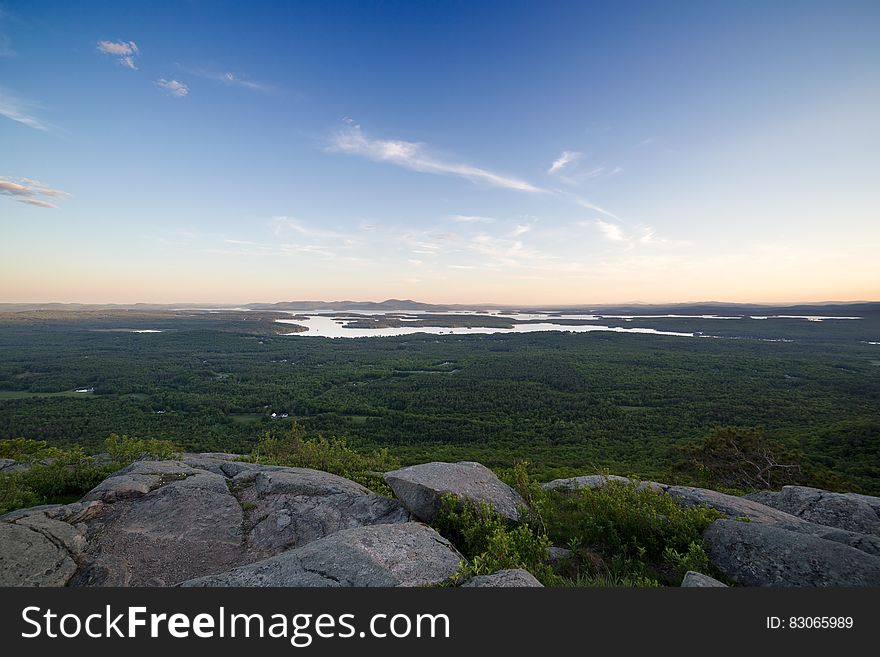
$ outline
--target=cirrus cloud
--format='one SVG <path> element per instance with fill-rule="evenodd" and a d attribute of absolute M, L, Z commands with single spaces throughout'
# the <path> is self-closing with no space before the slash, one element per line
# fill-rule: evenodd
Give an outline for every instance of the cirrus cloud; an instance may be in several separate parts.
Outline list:
<path fill-rule="evenodd" d="M 14 199 L 20 202 L 35 206 L 47 208 L 58 208 L 55 204 L 45 198 L 59 199 L 69 194 L 60 190 L 50 188 L 38 181 L 27 178 L 12 179 L 0 176 L 0 194 Z"/>
<path fill-rule="evenodd" d="M 559 157 L 555 160 L 553 162 L 547 173 L 553 175 L 561 171 L 566 167 L 575 162 L 583 157 L 583 153 L 572 151 L 563 151 Z"/>
<path fill-rule="evenodd" d="M 337 133 L 329 146 L 329 151 L 361 156 L 376 161 L 390 163 L 400 167 L 424 173 L 458 176 L 474 182 L 491 186 L 532 193 L 542 192 L 546 191 L 518 178 L 497 173 L 465 163 L 449 162 L 430 153 L 424 144 L 400 140 L 387 140 L 371 138 L 365 135 L 360 126 L 347 119 L 348 128 Z"/>
<path fill-rule="evenodd" d="M 161 78 L 155 82 L 156 85 L 165 90 L 168 95 L 175 97 L 184 97 L 188 95 L 189 89 L 187 85 L 177 80 L 169 80 Z"/>

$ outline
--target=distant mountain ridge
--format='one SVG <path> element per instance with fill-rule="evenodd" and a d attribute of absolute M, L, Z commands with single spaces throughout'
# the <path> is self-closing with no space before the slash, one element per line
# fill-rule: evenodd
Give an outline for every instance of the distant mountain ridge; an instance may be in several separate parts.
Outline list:
<path fill-rule="evenodd" d="M 821 315 L 856 316 L 880 314 L 880 302 L 867 301 L 788 304 L 764 304 L 717 302 L 713 301 L 689 303 L 653 304 L 635 302 L 620 304 L 431 304 L 408 299 L 388 299 L 380 302 L 343 300 L 335 301 L 285 301 L 270 303 L 257 302 L 244 304 L 207 304 L 203 303 L 151 304 L 145 303 L 121 304 L 37 303 L 0 303 L 0 312 L 12 312 L 46 310 L 57 311 L 137 310 L 172 311 L 176 310 L 239 309 L 270 311 L 326 311 L 353 310 L 442 312 L 455 311 L 538 312 L 608 315 L 775 315 Z"/>

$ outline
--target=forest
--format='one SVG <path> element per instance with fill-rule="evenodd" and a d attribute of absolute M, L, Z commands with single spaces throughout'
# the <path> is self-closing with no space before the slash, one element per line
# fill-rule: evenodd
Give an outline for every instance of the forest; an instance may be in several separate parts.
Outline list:
<path fill-rule="evenodd" d="M 187 450 L 248 453 L 263 436 L 284 433 L 295 420 L 311 435 L 346 438 L 353 447 L 366 451 L 386 448 L 404 464 L 436 460 L 475 460 L 499 469 L 527 460 L 539 479 L 601 471 L 668 481 L 694 480 L 686 471 L 689 447 L 718 427 L 753 428 L 805 462 L 826 486 L 879 494 L 880 484 L 880 347 L 860 338 L 872 328 L 848 322 L 755 322 L 779 338 L 702 339 L 635 334 L 543 332 L 517 334 L 429 335 L 343 339 L 278 335 L 272 327 L 273 312 L 245 319 L 234 313 L 182 316 L 150 312 L 126 314 L 99 312 L 0 317 L 0 438 L 22 437 L 98 453 L 110 434 L 169 441 Z M 142 326 L 162 327 L 163 333 L 132 333 Z M 697 326 L 693 320 L 667 319 L 668 324 Z"/>

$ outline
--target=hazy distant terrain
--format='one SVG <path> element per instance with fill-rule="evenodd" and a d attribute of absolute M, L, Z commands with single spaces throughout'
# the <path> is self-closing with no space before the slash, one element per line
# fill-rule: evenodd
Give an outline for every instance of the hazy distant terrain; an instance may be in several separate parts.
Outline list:
<path fill-rule="evenodd" d="M 279 334 L 292 328 L 275 320 L 308 316 L 309 308 L 214 312 L 165 308 L 20 309 L 0 315 L 0 437 L 22 436 L 97 450 L 110 433 L 170 439 L 189 449 L 245 451 L 266 431 L 282 431 L 294 417 L 312 431 L 345 436 L 361 447 L 387 446 L 405 461 L 475 459 L 491 465 L 508 465 L 517 459 L 530 459 L 544 476 L 573 474 L 596 468 L 670 479 L 677 461 L 676 445 L 704 435 L 713 426 L 763 427 L 767 434 L 803 451 L 813 463 L 845 477 L 853 487 L 875 492 L 880 472 L 880 347 L 880 308 L 877 303 L 776 308 L 760 306 L 692 306 L 589 308 L 603 318 L 587 322 L 685 332 L 689 337 L 603 332 L 578 333 L 556 332 L 400 336 L 340 340 Z M 393 313 L 415 312 L 474 323 L 509 323 L 496 308 L 447 311 L 393 308 Z M 762 319 L 706 319 L 695 317 L 608 317 L 609 315 L 791 315 L 862 317 L 856 320 Z M 363 309 L 324 310 L 347 321 L 381 321 L 382 317 Z M 694 333 L 718 335 L 718 339 L 696 339 Z"/>

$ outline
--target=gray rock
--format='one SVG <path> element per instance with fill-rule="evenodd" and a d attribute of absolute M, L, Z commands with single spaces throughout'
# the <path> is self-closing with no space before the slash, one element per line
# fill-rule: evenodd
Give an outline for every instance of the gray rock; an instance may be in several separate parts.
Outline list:
<path fill-rule="evenodd" d="M 17 462 L 11 459 L 4 459 L 0 459 L 0 473 L 5 474 L 10 474 L 16 472 L 25 472 L 31 469 L 36 464 L 32 462 Z M 43 464 L 48 464 L 48 460 L 41 463 Z"/>
<path fill-rule="evenodd" d="M 477 576 L 472 578 L 460 586 L 462 587 L 544 587 L 532 574 L 525 570 L 521 569 L 510 569 L 499 571 L 491 575 Z"/>
<path fill-rule="evenodd" d="M 14 510 L 0 516 L 0 522 L 13 522 L 18 519 L 32 514 L 60 507 L 60 504 L 48 504 Z"/>
<path fill-rule="evenodd" d="M 573 556 L 572 550 L 561 547 L 553 546 L 548 549 L 548 558 L 546 563 L 555 566 L 569 559 Z"/>
<path fill-rule="evenodd" d="M 238 502 L 229 492 L 224 478 L 210 472 L 193 470 L 181 464 L 174 467 L 164 462 L 155 462 L 167 482 L 138 497 L 116 499 L 102 516 L 89 524 L 87 535 L 88 544 L 84 566 L 71 583 L 77 585 L 141 586 L 171 585 L 190 578 L 225 570 L 241 563 L 246 558 L 243 546 L 243 512 Z M 115 499 L 104 493 L 113 488 L 101 487 L 102 500 Z M 112 478 L 127 482 L 133 472 Z"/>
<path fill-rule="evenodd" d="M 385 474 L 384 480 L 413 515 L 425 522 L 430 522 L 440 509 L 442 496 L 452 494 L 461 499 L 487 503 L 505 518 L 517 522 L 520 518 L 519 508 L 526 504 L 520 495 L 497 477 L 493 472 L 481 464 L 473 462 L 445 463 L 435 462 L 402 468 Z"/>
<path fill-rule="evenodd" d="M 847 493 L 846 495 L 851 498 L 868 504 L 879 517 L 880 515 L 880 497 L 866 495 L 855 493 Z"/>
<path fill-rule="evenodd" d="M 11 523 L 0 523 L 0 586 L 65 586 L 76 570 L 76 564 L 66 549 L 56 544 L 35 528 L 31 528 Z"/>
<path fill-rule="evenodd" d="M 241 455 L 229 453 L 215 452 L 217 453 L 186 453 L 179 455 L 179 460 L 185 464 L 191 467 L 205 470 L 226 476 L 222 468 L 224 464 L 243 457 Z"/>
<path fill-rule="evenodd" d="M 79 502 L 67 505 L 49 505 L 16 511 L 0 518 L 4 531 L 40 544 L 41 536 L 71 557 L 60 571 L 64 577 L 44 577 L 42 581 L 83 586 L 162 586 L 221 572 L 299 547 L 338 531 L 365 525 L 406 523 L 411 515 L 399 501 L 377 495 L 359 484 L 322 471 L 228 461 L 226 454 L 181 455 L 183 460 L 163 461 L 140 460 L 106 478 Z M 52 560 L 45 549 L 36 557 Z M 21 557 L 25 563 L 29 558 L 25 552 Z M 68 572 L 71 563 L 75 572 Z"/>
<path fill-rule="evenodd" d="M 771 524 L 790 531 L 811 535 L 830 541 L 838 542 L 874 555 L 880 555 L 880 537 L 835 528 L 806 521 L 796 516 L 747 498 L 730 495 L 706 489 L 681 486 L 670 486 L 667 492 L 677 498 L 683 504 L 689 506 L 703 505 L 716 509 L 730 518 L 748 518 L 752 523 Z"/>
<path fill-rule="evenodd" d="M 589 475 L 558 479 L 541 484 L 542 488 L 550 490 L 587 488 L 592 489 L 603 487 L 610 481 L 615 481 L 623 483 L 631 483 L 630 479 L 623 476 L 595 474 L 596 475 Z"/>
<path fill-rule="evenodd" d="M 786 486 L 779 493 L 756 493 L 745 496 L 751 500 L 756 500 L 764 504 L 793 515 L 809 522 L 864 534 L 880 535 L 880 518 L 870 502 L 868 496 L 859 496 L 830 492 L 815 488 L 800 486 Z"/>
<path fill-rule="evenodd" d="M 770 507 L 777 508 L 775 501 L 779 496 L 778 492 L 763 490 L 765 491 L 757 491 L 741 496 L 744 498 Z"/>
<path fill-rule="evenodd" d="M 730 495 L 707 489 L 684 486 L 670 486 L 666 492 L 675 497 L 686 506 L 695 506 L 704 505 L 715 509 L 732 518 L 747 518 L 753 522 L 789 524 L 798 525 L 801 521 L 792 515 L 746 498 Z"/>
<path fill-rule="evenodd" d="M 718 520 L 704 532 L 704 540 L 712 565 L 740 586 L 798 586 L 815 587 L 838 586 L 880 586 L 880 558 L 846 545 L 807 534 L 792 531 L 770 524 L 741 522 L 733 520 Z"/>
<path fill-rule="evenodd" d="M 691 587 L 695 587 L 699 588 L 704 587 L 727 587 L 727 585 L 721 582 L 716 579 L 701 573 L 694 571 L 687 571 L 682 581 L 681 586 L 686 588 Z"/>
<path fill-rule="evenodd" d="M 254 506 L 249 513 L 253 526 L 249 534 L 247 546 L 249 555 L 254 559 L 273 555 L 283 550 L 300 546 L 338 531 L 364 525 L 401 523 L 410 521 L 410 515 L 401 502 L 374 494 L 359 484 L 335 475 L 320 471 L 300 468 L 288 468 L 283 470 L 257 472 L 252 478 L 253 486 L 240 495 L 241 501 Z"/>
<path fill-rule="evenodd" d="M 636 483 L 637 490 L 643 490 L 649 488 L 659 492 L 665 492 L 669 485 L 652 481 L 637 481 L 629 478 L 616 475 L 605 475 L 597 474 L 558 479 L 541 484 L 542 488 L 549 490 L 575 490 L 583 488 L 594 489 L 602 487 L 606 485 L 610 482 L 617 482 L 625 484 L 629 484 Z"/>
<path fill-rule="evenodd" d="M 185 582 L 182 586 L 251 586 L 372 587 L 405 586 L 409 587 L 437 585 L 451 577 L 457 570 L 463 558 L 448 541 L 431 528 L 419 523 L 375 525 L 342 530 L 304 546 L 258 562 L 222 573 Z"/>

